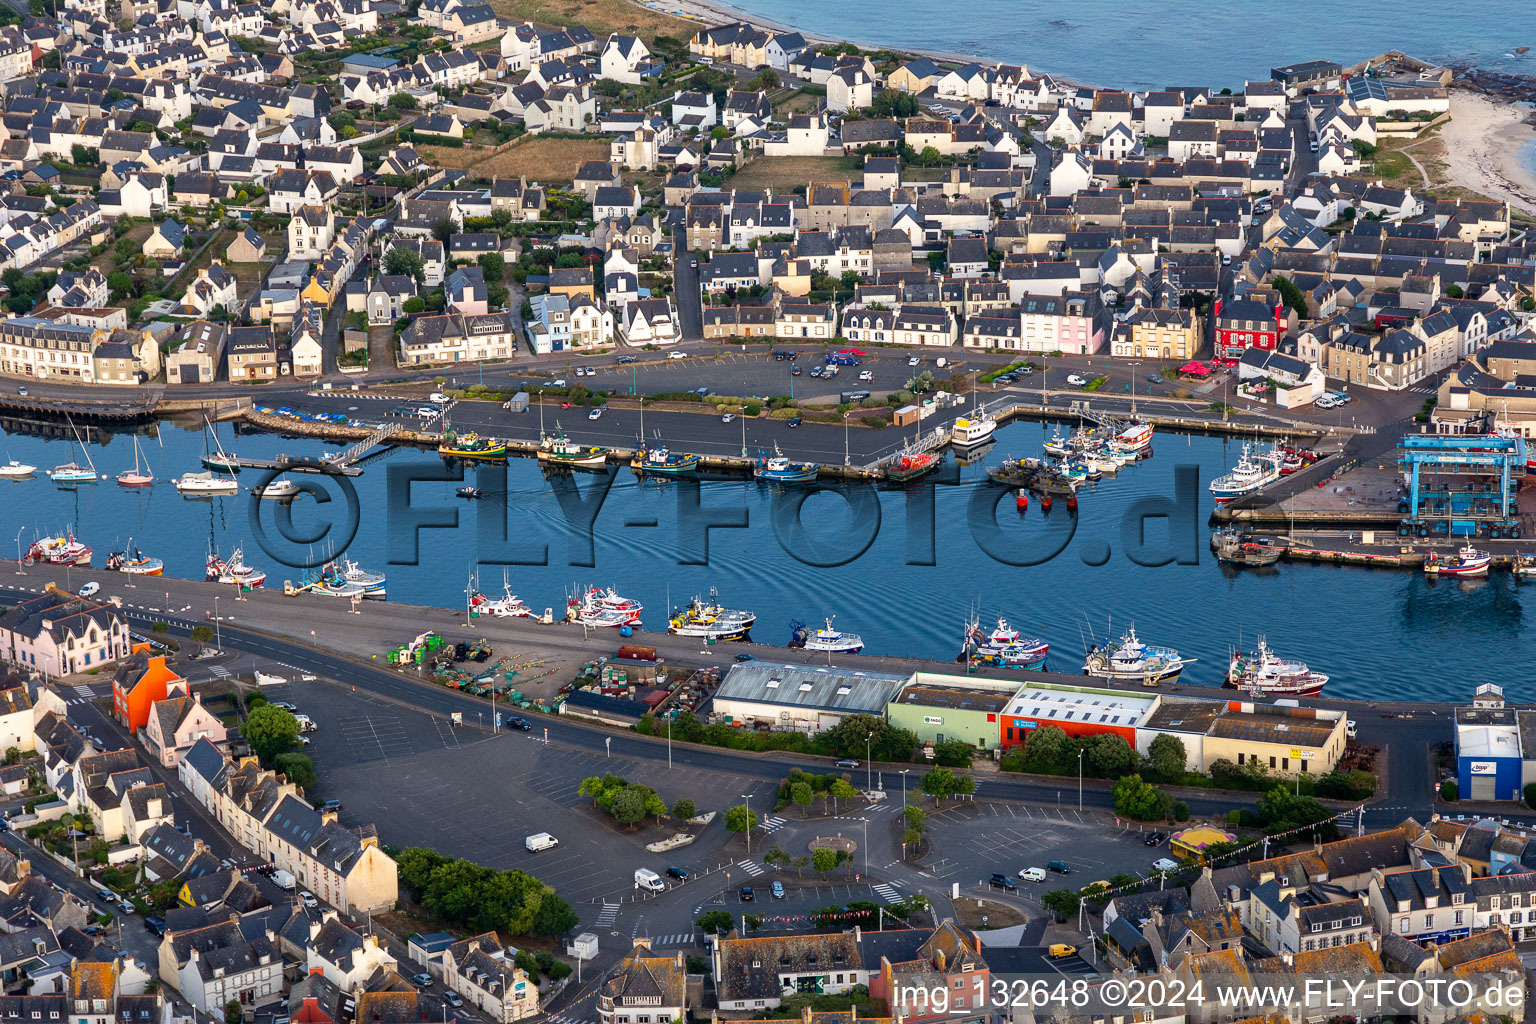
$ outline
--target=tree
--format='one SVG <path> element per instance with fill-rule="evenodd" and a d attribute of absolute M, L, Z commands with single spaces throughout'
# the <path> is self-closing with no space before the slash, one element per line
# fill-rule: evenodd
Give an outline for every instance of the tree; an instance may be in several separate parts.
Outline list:
<path fill-rule="evenodd" d="M 192 628 L 190 632 L 191 639 L 199 643 L 204 644 L 211 642 L 214 638 L 214 631 L 210 626 L 204 625 L 199 625 Z"/>
<path fill-rule="evenodd" d="M 1148 746 L 1146 774 L 1153 779 L 1164 782 L 1169 782 L 1181 779 L 1186 770 L 1187 756 L 1184 744 L 1179 738 L 1167 733 L 1159 733 Z"/>
<path fill-rule="evenodd" d="M 305 754 L 293 752 L 278 755 L 275 762 L 275 769 L 285 775 L 288 781 L 307 791 L 314 787 L 317 778 L 312 759 Z"/>
<path fill-rule="evenodd" d="M 675 802 L 672 808 L 672 816 L 685 821 L 698 815 L 694 800 L 686 798 L 681 798 Z"/>
<path fill-rule="evenodd" d="M 941 159 L 941 155 L 935 147 L 931 146 L 926 146 L 918 153 L 918 161 L 925 166 L 930 166 L 937 165 Z"/>
<path fill-rule="evenodd" d="M 71 162 L 77 166 L 88 166 L 96 163 L 96 158 L 90 150 L 80 143 L 74 143 L 71 148 Z"/>
<path fill-rule="evenodd" d="M 1457 780 L 1448 780 L 1443 781 L 1439 788 L 1439 795 L 1441 800 L 1449 802 L 1453 802 L 1459 800 L 1459 786 Z"/>
<path fill-rule="evenodd" d="M 240 1024 L 244 1019 L 244 1012 L 242 1004 L 236 999 L 231 999 L 225 1004 L 224 1011 L 224 1017 L 226 1024 Z"/>
<path fill-rule="evenodd" d="M 946 767 L 937 767 L 924 774 L 921 781 L 921 788 L 923 792 L 933 797 L 936 804 L 945 797 L 968 794 L 974 791 L 974 781 L 970 776 L 957 774 Z"/>
<path fill-rule="evenodd" d="M 417 102 L 415 98 L 405 93 L 395 93 L 388 101 L 388 105 L 398 111 L 403 110 L 413 110 L 417 108 Z"/>
<path fill-rule="evenodd" d="M 1463 298 L 1465 294 L 1464 290 L 1459 285 L 1453 284 L 1447 288 L 1446 293 L 1448 297 L 1455 299 Z"/>
<path fill-rule="evenodd" d="M 836 756 L 851 757 L 870 757 L 876 761 L 909 761 L 919 745 L 917 736 L 909 730 L 894 727 L 880 717 L 860 714 L 845 717 L 823 735 L 821 745 L 823 752 Z"/>
<path fill-rule="evenodd" d="M 704 934 L 724 934 L 732 929 L 734 925 L 734 917 L 730 912 L 722 910 L 709 910 L 697 916 L 696 923 Z"/>
<path fill-rule="evenodd" d="M 1085 746 L 1086 770 L 1093 776 L 1103 778 L 1117 778 L 1135 769 L 1137 765 L 1137 754 L 1123 737 L 1112 734 L 1100 734 L 1089 739 Z"/>
<path fill-rule="evenodd" d="M 435 222 L 432 227 L 432 233 L 434 238 L 438 241 L 446 244 L 451 236 L 454 232 L 454 225 L 451 220 L 445 218 Z"/>
<path fill-rule="evenodd" d="M 1048 891 L 1042 896 L 1041 903 L 1046 909 L 1051 910 L 1059 921 L 1077 912 L 1081 901 L 1078 893 L 1065 889 Z"/>
<path fill-rule="evenodd" d="M 1039 774 L 1062 774 L 1075 769 L 1076 752 L 1074 744 L 1063 730 L 1054 726 L 1033 729 L 1025 743 L 1023 757 L 1024 771 Z"/>
<path fill-rule="evenodd" d="M 939 742 L 935 746 L 935 761 L 937 765 L 951 767 L 970 767 L 976 748 L 963 740 L 951 739 Z"/>
<path fill-rule="evenodd" d="M 1166 820 L 1171 814 L 1173 801 L 1169 796 L 1143 780 L 1139 774 L 1132 774 L 1121 778 L 1114 786 L 1112 792 L 1116 814 L 1144 821 Z"/>
<path fill-rule="evenodd" d="M 410 314 L 425 312 L 426 306 L 425 302 L 420 296 L 413 296 L 402 302 L 402 313 Z"/>
<path fill-rule="evenodd" d="M 811 854 L 811 865 L 819 874 L 824 875 L 835 868 L 840 861 L 838 854 L 844 852 L 824 847 L 813 850 Z"/>
<path fill-rule="evenodd" d="M 1298 795 L 1288 786 L 1279 783 L 1261 797 L 1255 809 L 1266 830 L 1272 834 L 1290 831 L 1319 823 L 1333 817 L 1333 813 L 1313 797 L 1305 795 Z M 1337 832 L 1337 827 L 1330 823 L 1315 830 L 1321 838 L 1332 838 Z"/>
<path fill-rule="evenodd" d="M 643 787 L 645 791 L 644 802 L 644 810 L 646 815 L 656 818 L 658 826 L 661 822 L 661 818 L 667 813 L 667 807 L 659 795 L 648 787 Z"/>
<path fill-rule="evenodd" d="M 424 276 L 424 261 L 422 255 L 411 249 L 397 246 L 389 249 L 384 260 L 385 272 L 389 274 L 410 276 L 421 282 Z"/>
<path fill-rule="evenodd" d="M 502 283 L 505 275 L 505 260 L 499 253 L 482 253 L 477 260 L 478 264 L 482 271 L 487 283 Z"/>
<path fill-rule="evenodd" d="M 270 704 L 252 709 L 248 715 L 245 728 L 246 739 L 263 764 L 270 766 L 278 755 L 287 752 L 294 744 L 299 733 L 298 722 L 292 713 Z"/>
<path fill-rule="evenodd" d="M 805 815 L 813 799 L 813 791 L 810 785 L 804 782 L 797 782 L 790 788 L 790 796 L 792 801 L 801 808 L 802 816 Z"/>
<path fill-rule="evenodd" d="M 728 832 L 737 833 L 748 833 L 757 826 L 757 816 L 744 805 L 733 805 L 727 811 L 725 817 L 725 827 Z"/>
<path fill-rule="evenodd" d="M 1296 285 L 1284 276 L 1275 276 L 1274 283 L 1281 296 L 1283 303 L 1303 318 L 1307 316 L 1307 305 L 1304 295 Z"/>
<path fill-rule="evenodd" d="M 764 863 L 770 867 L 781 868 L 788 866 L 791 862 L 791 856 L 779 846 L 772 846 L 761 858 Z"/>
<path fill-rule="evenodd" d="M 921 833 L 926 833 L 928 828 L 927 817 L 927 812 L 914 805 L 909 805 L 903 809 L 903 814 L 909 828 Z"/>
<path fill-rule="evenodd" d="M 827 791 L 829 796 L 834 800 L 850 800 L 857 797 L 858 792 L 850 782 L 840 777 L 833 780 Z M 834 802 L 834 814 L 837 807 Z"/>

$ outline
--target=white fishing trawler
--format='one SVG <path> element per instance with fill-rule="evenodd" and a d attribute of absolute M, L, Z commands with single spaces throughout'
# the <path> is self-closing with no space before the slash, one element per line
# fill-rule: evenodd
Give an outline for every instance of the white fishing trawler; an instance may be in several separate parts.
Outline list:
<path fill-rule="evenodd" d="M 792 636 L 789 646 L 803 649 L 809 651 L 853 654 L 863 650 L 864 643 L 858 634 L 838 630 L 833 627 L 833 617 L 826 617 L 825 628 L 813 630 L 803 623 L 796 621 L 792 622 Z"/>
<path fill-rule="evenodd" d="M 1116 642 L 1107 641 L 1090 649 L 1085 658 L 1083 672 L 1090 676 L 1111 680 L 1135 680 L 1150 685 L 1177 678 L 1184 667 L 1196 659 L 1185 659 L 1173 648 L 1149 645 L 1140 641 L 1132 627 Z"/>

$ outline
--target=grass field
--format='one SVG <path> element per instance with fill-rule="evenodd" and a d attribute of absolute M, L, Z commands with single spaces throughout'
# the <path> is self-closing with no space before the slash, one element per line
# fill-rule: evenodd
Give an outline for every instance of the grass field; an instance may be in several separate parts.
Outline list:
<path fill-rule="evenodd" d="M 472 171 L 476 177 L 510 177 L 525 176 L 529 179 L 542 182 L 556 181 L 565 182 L 573 180 L 575 172 L 587 161 L 606 160 L 609 154 L 609 142 L 603 139 L 548 138 L 530 135 L 502 152 L 473 164 Z M 449 149 L 448 153 L 461 152 Z"/>
<path fill-rule="evenodd" d="M 487 158 L 488 151 L 486 148 L 470 146 L 460 147 L 438 147 L 417 143 L 416 147 L 425 162 L 431 165 L 447 169 L 464 169 Z"/>
<path fill-rule="evenodd" d="M 498 16 L 519 22 L 530 21 L 543 24 L 565 26 L 583 23 L 599 40 L 614 32 L 636 36 L 649 43 L 659 34 L 685 41 L 690 39 L 700 26 L 692 22 L 624 0 L 492 0 L 491 6 Z"/>
<path fill-rule="evenodd" d="M 772 188 L 783 190 L 806 185 L 811 181 L 840 181 L 861 176 L 862 161 L 856 157 L 760 157 L 743 167 L 730 179 L 729 184 L 737 188 Z"/>
<path fill-rule="evenodd" d="M 809 112 L 813 112 L 823 103 L 823 97 L 805 93 L 798 90 L 790 93 L 782 99 L 775 101 L 772 106 L 775 117 L 785 120 L 791 114 Z"/>

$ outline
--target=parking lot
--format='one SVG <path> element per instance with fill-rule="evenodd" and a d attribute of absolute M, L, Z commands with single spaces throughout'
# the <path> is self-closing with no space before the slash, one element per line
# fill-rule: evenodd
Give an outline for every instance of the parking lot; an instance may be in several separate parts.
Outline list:
<path fill-rule="evenodd" d="M 1113 817 L 1066 807 L 1060 808 L 981 802 L 961 803 L 929 816 L 933 851 L 924 865 L 933 876 L 965 885 L 984 884 L 992 872 L 1004 872 L 1018 884 L 1018 896 L 1035 902 L 1044 890 L 1067 887 L 1077 888 L 1120 873 L 1150 875 L 1152 861 L 1167 855 L 1166 843 L 1154 849 L 1143 844 L 1146 832 L 1124 823 L 1116 825 Z M 1049 871 L 1043 884 L 1018 880 L 1018 871 L 1030 867 L 1045 867 L 1052 860 L 1064 861 L 1073 871 L 1069 877 Z"/>

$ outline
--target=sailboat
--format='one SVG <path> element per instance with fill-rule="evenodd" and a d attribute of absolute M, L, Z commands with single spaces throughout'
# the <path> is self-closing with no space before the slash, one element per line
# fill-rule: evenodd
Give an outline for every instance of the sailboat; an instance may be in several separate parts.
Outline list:
<path fill-rule="evenodd" d="M 238 473 L 241 467 L 235 456 L 223 449 L 218 437 L 217 433 L 205 415 L 205 451 L 201 459 L 202 464 L 208 469 L 231 473 Z M 207 450 L 206 443 L 208 434 L 212 435 L 215 451 L 211 453 Z"/>
<path fill-rule="evenodd" d="M 140 468 L 141 455 L 137 435 L 133 439 L 135 462 L 134 470 L 118 473 L 117 482 L 120 486 L 132 488 L 140 488 L 153 486 L 155 477 L 148 470 L 147 459 L 142 472 Z"/>
<path fill-rule="evenodd" d="M 69 421 L 82 455 L 86 459 L 87 466 L 81 466 L 73 461 L 57 466 L 49 472 L 50 479 L 55 483 L 67 486 L 76 485 L 80 483 L 93 483 L 97 481 L 98 475 L 86 449 L 71 421 Z"/>

